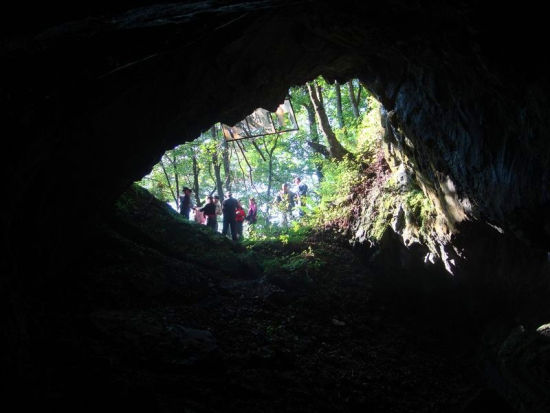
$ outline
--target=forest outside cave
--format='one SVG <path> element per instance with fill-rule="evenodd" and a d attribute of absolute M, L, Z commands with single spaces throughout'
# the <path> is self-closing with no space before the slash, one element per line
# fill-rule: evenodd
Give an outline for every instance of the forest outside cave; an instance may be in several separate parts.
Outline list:
<path fill-rule="evenodd" d="M 352 79 L 341 85 L 336 80 L 331 84 L 320 77 L 306 84 L 289 89 L 289 107 L 295 108 L 296 129 L 289 132 L 265 133 L 245 139 L 224 140 L 222 123 L 212 126 L 193 141 L 179 146 L 166 152 L 148 175 L 137 183 L 179 212 L 181 188 L 187 187 L 192 190 L 192 202 L 197 208 L 205 206 L 207 196 L 218 195 L 222 202 L 229 191 L 247 210 L 249 198 L 254 198 L 258 208 L 258 216 L 253 225 L 245 225 L 245 240 L 286 239 L 293 236 L 304 237 L 309 233 L 330 229 L 348 237 L 351 243 L 378 243 L 388 226 L 399 227 L 407 245 L 415 242 L 434 246 L 434 240 L 429 238 L 438 218 L 434 204 L 422 190 L 422 184 L 415 180 L 413 167 L 399 151 L 397 141 L 391 139 L 392 132 L 382 126 L 385 109 L 358 79 Z M 284 183 L 294 195 L 293 208 L 288 213 L 288 205 L 280 205 L 276 200 Z M 298 205 L 296 178 L 305 186 L 307 193 Z M 432 248 L 429 261 L 440 255 L 436 248 Z M 207 222 L 191 211 L 191 220 Z M 360 204 L 367 197 L 368 203 Z"/>

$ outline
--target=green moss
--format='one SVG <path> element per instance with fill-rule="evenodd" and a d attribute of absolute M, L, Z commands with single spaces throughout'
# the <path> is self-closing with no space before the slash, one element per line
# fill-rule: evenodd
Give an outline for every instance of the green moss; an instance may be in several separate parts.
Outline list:
<path fill-rule="evenodd" d="M 436 215 L 435 207 L 429 199 L 419 187 L 413 187 L 404 194 L 404 204 L 406 208 L 407 217 L 412 226 L 414 224 L 421 234 L 428 234 L 430 231 L 430 226 L 434 223 Z"/>
<path fill-rule="evenodd" d="M 363 212 L 364 218 L 360 225 L 363 226 L 368 237 L 376 242 L 380 240 L 386 229 L 396 217 L 396 214 L 399 210 L 399 206 L 403 207 L 409 231 L 416 234 L 420 237 L 427 235 L 431 232 L 431 227 L 435 221 L 436 212 L 435 208 L 429 199 L 418 186 L 412 184 L 404 188 L 399 186 L 398 182 L 395 176 L 391 175 L 381 188 L 374 189 L 367 195 L 368 201 L 367 210 Z"/>
<path fill-rule="evenodd" d="M 370 233 L 370 237 L 376 240 L 380 240 L 385 230 L 391 223 L 396 205 L 396 198 L 394 192 L 386 189 L 380 195 L 375 202 L 374 209 L 377 214 L 373 214 L 372 225 L 368 233 Z"/>

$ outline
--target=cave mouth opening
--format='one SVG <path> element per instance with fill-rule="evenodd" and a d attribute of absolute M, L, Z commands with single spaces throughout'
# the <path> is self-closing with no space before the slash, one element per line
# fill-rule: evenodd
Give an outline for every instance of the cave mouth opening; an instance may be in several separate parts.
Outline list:
<path fill-rule="evenodd" d="M 274 224 L 276 243 L 260 242 L 251 248 L 240 249 L 241 243 L 219 242 L 204 236 L 203 226 L 178 222 L 183 236 L 173 243 L 170 235 L 141 211 L 126 209 L 123 219 L 127 225 L 116 226 L 122 236 L 129 234 L 156 250 L 152 255 L 144 248 L 124 256 L 123 262 L 100 267 L 94 276 L 105 306 L 91 315 L 92 324 L 106 337 L 106 351 L 122 373 L 132 369 L 135 358 L 147 361 L 139 373 L 153 384 L 140 387 L 130 374 L 122 380 L 130 391 L 122 396 L 154 405 L 189 405 L 212 411 L 279 411 L 288 408 L 307 411 L 351 411 L 374 405 L 383 410 L 402 402 L 402 411 L 413 411 L 428 398 L 441 410 L 463 404 L 478 391 L 477 374 L 460 346 L 472 344 L 472 336 L 457 337 L 457 321 L 443 323 L 443 308 L 459 307 L 442 295 L 438 301 L 415 294 L 413 311 L 392 308 L 373 294 L 372 275 L 355 253 L 330 239 L 306 246 L 292 239 L 292 224 L 286 233 L 280 230 L 279 212 L 265 213 Z M 387 236 L 388 215 L 396 200 L 405 201 L 422 217 L 424 199 L 420 187 L 413 187 L 403 167 L 381 160 L 384 139 L 383 108 L 356 79 L 342 85 L 361 98 L 356 118 L 350 93 L 342 96 L 344 126 L 338 128 L 337 85 L 314 79 L 322 96 L 328 123 L 343 148 L 354 156 L 343 155 L 340 160 L 330 159 L 329 141 L 322 132 L 309 91 L 291 90 L 289 96 L 304 104 L 294 103 L 301 131 L 259 138 L 256 149 L 251 141 L 245 141 L 245 146 L 227 145 L 216 128 L 209 128 L 198 139 L 167 151 L 160 163 L 140 183 L 165 204 L 179 195 L 174 185 L 193 187 L 198 181 L 197 204 L 218 190 L 217 173 L 224 192 L 224 149 L 234 175 L 230 189 L 238 199 L 246 199 L 251 194 L 265 205 L 271 204 L 281 185 L 299 174 L 308 185 L 308 198 L 324 207 L 317 215 L 345 226 L 339 219 L 357 205 L 349 202 L 350 188 L 381 193 L 375 202 L 385 220 L 361 224 L 374 235 Z M 318 126 L 319 145 L 324 145 L 329 159 L 312 155 L 311 126 Z M 187 384 L 184 390 L 156 390 L 156 380 Z M 315 206 L 307 205 L 304 218 L 295 213 L 288 224 L 315 217 Z M 402 286 L 390 286 L 393 304 L 405 296 L 398 293 Z M 145 195 L 145 209 L 153 209 L 156 203 Z M 157 251 L 171 255 L 160 266 Z M 457 385 L 467 390 L 458 397 L 452 393 Z M 272 166 L 272 192 L 268 195 L 270 162 Z M 408 282 L 417 283 L 408 267 Z M 118 277 L 106 277 L 114 267 Z M 262 261 L 258 272 L 254 255 Z M 171 248 L 159 248 L 168 239 Z M 246 238 L 262 235 L 245 233 Z M 120 361 L 122 350 L 127 360 Z"/>
<path fill-rule="evenodd" d="M 303 232 L 303 227 L 311 228 L 334 224 L 349 233 L 351 225 L 342 221 L 342 217 L 352 216 L 357 222 L 365 211 L 358 211 L 358 205 L 345 200 L 351 198 L 366 197 L 376 189 L 384 193 L 373 200 L 370 213 L 380 208 L 385 210 L 376 214 L 385 218 L 368 222 L 368 234 L 364 234 L 361 243 L 367 238 L 379 240 L 389 222 L 390 209 L 403 200 L 408 207 L 407 218 L 420 228 L 433 212 L 433 205 L 412 178 L 412 173 L 401 159 L 388 156 L 391 151 L 395 152 L 383 125 L 385 109 L 359 78 L 340 83 L 319 77 L 302 85 L 289 88 L 285 101 L 272 112 L 260 107 L 234 126 L 217 123 L 203 132 L 194 140 L 175 147 L 165 152 L 158 163 L 137 183 L 181 213 L 181 204 L 190 202 L 193 206 L 188 213 L 191 221 L 206 224 L 208 218 L 200 211 L 208 202 L 208 197 L 218 196 L 222 204 L 228 192 L 244 207 L 246 213 L 250 207 L 257 211 L 253 225 L 244 225 L 244 238 L 262 239 L 287 232 Z M 184 199 L 184 189 L 190 189 L 190 201 Z M 293 195 L 280 205 L 286 191 Z M 221 222 L 216 227 L 219 233 L 222 229 Z M 367 170 L 369 177 L 362 179 Z"/>

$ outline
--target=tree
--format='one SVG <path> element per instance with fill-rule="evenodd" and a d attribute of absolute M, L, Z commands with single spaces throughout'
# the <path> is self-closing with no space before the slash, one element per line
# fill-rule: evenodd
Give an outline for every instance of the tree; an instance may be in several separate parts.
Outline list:
<path fill-rule="evenodd" d="M 344 128 L 344 120 L 342 106 L 341 88 L 340 85 L 337 80 L 336 80 L 334 84 L 335 87 L 336 99 L 337 117 L 339 125 L 340 128 Z"/>
<path fill-rule="evenodd" d="M 308 91 L 312 102 L 322 131 L 328 143 L 328 151 L 332 159 L 341 160 L 349 153 L 340 143 L 337 139 L 332 129 L 324 107 L 321 87 L 314 81 L 307 83 Z"/>
<path fill-rule="evenodd" d="M 360 114 L 359 109 L 359 105 L 361 92 L 362 88 L 359 84 L 357 96 L 355 94 L 354 89 L 353 80 L 349 80 L 348 83 L 349 96 L 352 107 L 353 113 L 355 118 L 359 118 Z"/>
<path fill-rule="evenodd" d="M 226 140 L 224 138 L 222 146 L 222 152 L 223 164 L 225 176 L 225 181 L 224 186 L 227 191 L 231 191 L 231 185 L 232 179 L 229 155 L 229 146 Z"/>
<path fill-rule="evenodd" d="M 222 147 L 222 145 L 217 143 L 218 138 L 216 132 L 216 128 L 214 124 L 210 130 L 211 136 L 215 143 L 211 151 L 212 163 L 214 170 L 214 174 L 215 184 L 218 196 L 223 200 L 224 196 L 223 185 L 221 177 L 221 165 L 220 160 L 218 154 L 218 149 Z"/>
<path fill-rule="evenodd" d="M 200 196 L 199 174 L 201 170 L 197 158 L 197 148 L 193 147 L 192 149 L 192 153 L 191 157 L 192 161 L 193 181 L 193 191 L 195 195 L 196 205 L 202 205 L 202 200 Z"/>
<path fill-rule="evenodd" d="M 322 158 L 329 158 L 330 156 L 327 148 L 323 145 L 319 143 L 319 135 L 317 125 L 315 110 L 306 85 L 303 85 L 292 89 L 291 98 L 293 103 L 296 107 L 306 109 L 307 121 L 309 133 L 304 136 L 306 144 L 317 154 L 321 155 Z M 316 170 L 317 177 L 320 181 L 323 177 L 322 170 L 322 164 L 318 158 L 319 157 L 312 157 L 310 153 L 307 157 L 311 158 Z"/>
<path fill-rule="evenodd" d="M 178 204 L 179 184 L 179 179 L 175 162 L 175 159 L 171 159 L 169 152 L 168 152 L 163 155 L 160 161 L 160 165 L 165 176 L 167 185 L 171 193 L 173 199 L 176 204 Z M 175 191 L 173 190 L 171 180 L 166 167 L 163 162 L 163 158 L 167 158 L 171 165 L 174 175 L 175 183 L 175 187 L 176 187 Z"/>
<path fill-rule="evenodd" d="M 268 155 L 268 165 L 269 165 L 268 169 L 267 198 L 267 216 L 269 217 L 270 206 L 271 196 L 271 192 L 273 181 L 273 167 L 274 153 L 277 147 L 277 145 L 280 135 L 276 134 L 274 139 L 270 148 L 266 145 L 265 140 L 263 140 L 264 146 Z"/>

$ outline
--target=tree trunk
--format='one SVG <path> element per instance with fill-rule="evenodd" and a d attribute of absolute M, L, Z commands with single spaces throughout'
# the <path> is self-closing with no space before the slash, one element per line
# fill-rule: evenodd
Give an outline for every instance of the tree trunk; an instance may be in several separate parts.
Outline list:
<path fill-rule="evenodd" d="M 224 200 L 224 194 L 222 181 L 221 176 L 221 167 L 220 162 L 217 151 L 215 151 L 212 156 L 212 162 L 214 170 L 215 183 L 216 187 L 217 194 L 220 198 L 220 200 Z M 214 125 L 211 129 L 211 135 L 214 140 L 218 140 L 217 139 L 216 133 Z"/>
<path fill-rule="evenodd" d="M 223 145 L 223 150 L 222 154 L 223 158 L 223 164 L 225 177 L 225 181 L 224 186 L 227 191 L 231 191 L 231 173 L 229 155 L 229 147 L 227 142 L 224 138 Z M 223 199 L 220 194 L 220 199 L 223 200 Z"/>
<path fill-rule="evenodd" d="M 366 94 L 365 102 L 365 106 L 367 111 L 369 110 L 368 102 L 369 90 L 367 86 L 364 82 L 360 81 L 359 82 L 359 89 L 358 98 L 357 100 L 359 104 L 359 98 L 362 90 L 364 89 Z"/>
<path fill-rule="evenodd" d="M 199 175 L 200 169 L 198 165 L 197 158 L 196 154 L 193 149 L 192 161 L 193 171 L 193 192 L 195 193 L 196 205 L 200 206 L 202 203 L 201 198 L 200 200 Z"/>
<path fill-rule="evenodd" d="M 179 209 L 179 204 L 177 195 L 179 192 L 174 193 L 167 171 L 161 157 L 160 164 L 162 169 L 168 186 L 172 195 L 172 196 L 178 207 Z"/>
<path fill-rule="evenodd" d="M 354 91 L 353 81 L 351 79 L 348 83 L 349 95 L 353 113 L 355 118 L 359 118 L 359 104 L 358 100 L 359 96 L 356 98 Z"/>
<path fill-rule="evenodd" d="M 177 162 L 176 155 L 175 151 L 172 151 L 172 158 L 168 158 L 171 159 L 172 166 L 174 171 L 175 187 L 176 200 L 176 204 L 178 204 L 178 196 L 180 192 L 179 178 L 179 174 L 177 168 Z"/>
<path fill-rule="evenodd" d="M 328 149 L 323 145 L 317 142 L 309 141 L 308 140 L 308 145 L 317 153 L 328 159 L 331 157 Z"/>
<path fill-rule="evenodd" d="M 308 115 L 308 119 L 310 136 L 311 141 L 314 142 L 318 143 L 319 141 L 319 137 L 315 115 L 315 110 L 313 106 L 313 103 L 310 97 L 310 103 L 308 104 L 303 104 L 306 110 Z M 306 93 L 308 93 L 308 89 L 304 87 Z"/>
<path fill-rule="evenodd" d="M 221 166 L 219 163 L 219 161 L 217 153 L 213 155 L 213 163 L 215 179 L 217 195 L 223 200 L 224 198 L 224 194 L 222 181 L 221 176 Z"/>
<path fill-rule="evenodd" d="M 307 87 L 303 87 L 305 91 L 309 97 L 310 104 L 302 104 L 306 109 L 308 115 L 308 119 L 310 132 L 310 141 L 308 141 L 308 145 L 316 152 L 319 153 L 326 158 L 330 158 L 327 148 L 319 143 L 319 137 L 316 118 L 314 106 L 308 91 Z M 315 162 L 316 171 L 319 181 L 323 178 L 322 167 L 321 162 Z"/>
<path fill-rule="evenodd" d="M 268 225 L 270 222 L 270 212 L 271 198 L 271 194 L 273 175 L 273 154 L 277 146 L 279 134 L 277 134 L 273 143 L 272 147 L 268 149 L 266 145 L 264 139 L 264 145 L 269 158 L 268 166 L 268 179 L 267 196 L 266 219 Z"/>
<path fill-rule="evenodd" d="M 322 101 L 322 94 L 320 88 L 313 82 L 307 84 L 309 94 L 313 104 L 321 129 L 327 140 L 329 147 L 329 152 L 332 159 L 340 160 L 349 153 L 340 143 L 337 139 L 331 127 L 325 110 Z"/>
<path fill-rule="evenodd" d="M 344 121 L 342 107 L 341 89 L 340 85 L 337 80 L 335 82 L 336 102 L 337 116 L 339 127 L 339 128 L 343 128 L 344 126 Z"/>
<path fill-rule="evenodd" d="M 309 135 L 310 139 L 307 143 L 315 152 L 320 154 L 326 158 L 330 157 L 328 150 L 325 146 L 319 143 L 319 138 L 316 120 L 315 117 L 315 111 L 312 102 L 309 106 L 308 104 L 303 104 L 307 111 L 310 131 Z"/>

